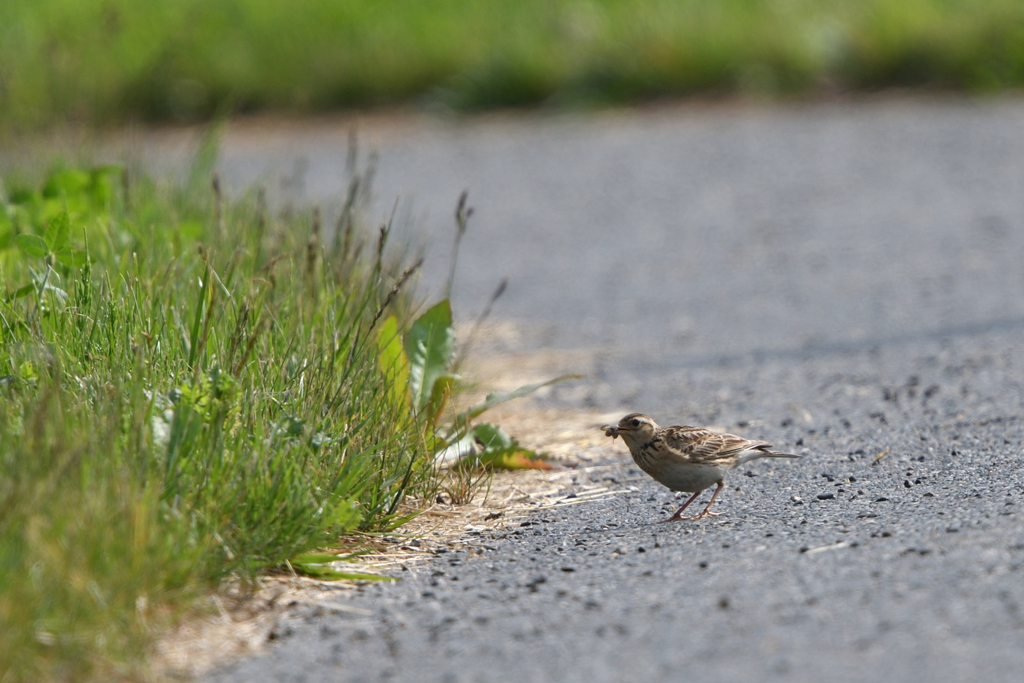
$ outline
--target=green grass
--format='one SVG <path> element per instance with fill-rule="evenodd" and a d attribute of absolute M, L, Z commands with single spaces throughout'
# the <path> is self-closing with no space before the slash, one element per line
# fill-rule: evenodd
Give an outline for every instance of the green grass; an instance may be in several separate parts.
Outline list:
<path fill-rule="evenodd" d="M 380 319 L 408 321 L 408 294 L 389 299 L 402 275 L 376 239 L 366 241 L 350 221 L 325 245 L 314 212 L 270 215 L 257 195 L 231 201 L 210 190 L 209 163 L 196 166 L 186 187 L 165 187 L 117 168 L 56 170 L 41 184 L 19 184 L 7 178 L 0 204 L 0 681 L 144 679 L 147 651 L 157 635 L 195 598 L 233 576 L 245 582 L 310 550 L 331 546 L 344 533 L 392 529 L 409 513 L 403 502 L 409 495 L 433 496 L 439 483 L 422 427 L 398 400 L 378 362 Z M 358 216 L 362 193 L 355 191 L 350 216 Z"/>
<path fill-rule="evenodd" d="M 514 2 L 479 2 L 475 0 L 291 0 L 187 0 L 144 4 L 130 0 L 7 0 L 0 4 L 0 126 L 10 129 L 37 128 L 68 120 L 105 125 L 127 119 L 190 121 L 229 111 L 308 112 L 396 103 L 422 102 L 457 108 L 620 102 L 697 93 L 802 93 L 825 86 L 858 89 L 916 86 L 980 92 L 1020 87 L 1024 80 L 1024 4 L 1016 0 L 788 0 L 518 0 Z"/>

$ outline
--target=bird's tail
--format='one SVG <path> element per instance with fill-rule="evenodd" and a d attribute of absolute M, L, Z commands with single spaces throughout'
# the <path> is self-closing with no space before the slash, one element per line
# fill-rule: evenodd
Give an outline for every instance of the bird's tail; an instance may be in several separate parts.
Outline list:
<path fill-rule="evenodd" d="M 767 458 L 785 458 L 798 459 L 803 456 L 792 454 L 772 451 L 758 450 L 750 450 L 740 456 L 737 460 L 737 465 L 741 465 L 754 459 Z"/>

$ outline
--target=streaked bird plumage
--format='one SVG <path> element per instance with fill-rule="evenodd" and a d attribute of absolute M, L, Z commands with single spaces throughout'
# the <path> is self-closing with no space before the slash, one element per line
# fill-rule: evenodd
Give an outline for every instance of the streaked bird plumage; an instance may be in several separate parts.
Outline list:
<path fill-rule="evenodd" d="M 661 427 L 648 416 L 640 413 L 632 413 L 625 416 L 615 425 L 603 425 L 606 436 L 623 438 L 636 464 L 646 473 L 670 490 L 694 493 L 667 521 L 683 519 L 698 519 L 715 513 L 710 512 L 710 507 L 723 487 L 726 472 L 738 466 L 758 458 L 799 458 L 799 456 L 772 450 L 771 444 L 734 435 L 691 426 Z M 714 484 L 716 489 L 704 510 L 694 517 L 684 518 L 680 515 L 700 493 Z"/>

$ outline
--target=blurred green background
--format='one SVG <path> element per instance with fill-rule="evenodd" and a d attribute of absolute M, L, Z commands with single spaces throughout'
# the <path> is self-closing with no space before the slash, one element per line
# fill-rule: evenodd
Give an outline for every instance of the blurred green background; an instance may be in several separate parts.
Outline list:
<path fill-rule="evenodd" d="M 467 0 L 172 0 L 3 0 L 0 4 L 0 129 L 39 130 L 64 122 L 109 126 L 126 120 L 192 122 L 221 113 L 268 111 L 303 113 L 400 103 L 459 110 L 512 106 L 589 106 L 685 95 L 748 93 L 764 96 L 903 87 L 974 92 L 996 91 L 1024 84 L 1024 3 L 1019 0 L 520 0 L 506 2 Z"/>

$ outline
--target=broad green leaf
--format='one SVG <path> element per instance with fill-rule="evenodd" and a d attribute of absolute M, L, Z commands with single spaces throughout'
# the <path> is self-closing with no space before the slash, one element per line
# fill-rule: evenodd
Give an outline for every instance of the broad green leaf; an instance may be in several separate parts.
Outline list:
<path fill-rule="evenodd" d="M 55 256 L 58 262 L 70 268 L 80 267 L 85 264 L 86 259 L 86 255 L 84 251 L 67 246 L 55 251 Z"/>
<path fill-rule="evenodd" d="M 490 423 L 482 423 L 474 426 L 472 433 L 476 440 L 482 445 L 485 450 L 492 450 L 508 448 L 513 445 L 514 441 L 500 426 Z"/>
<path fill-rule="evenodd" d="M 26 296 L 36 290 L 34 283 L 30 283 L 23 286 L 16 290 L 12 298 L 17 299 Z"/>
<path fill-rule="evenodd" d="M 479 463 L 483 468 L 512 470 L 521 469 L 531 469 L 550 470 L 554 468 L 542 459 L 535 451 L 523 448 L 510 448 L 496 451 L 485 451 L 478 456 Z"/>
<path fill-rule="evenodd" d="M 445 373 L 436 377 L 426 408 L 431 424 L 436 425 L 444 408 L 447 401 L 460 377 L 458 375 L 450 373 Z"/>
<path fill-rule="evenodd" d="M 451 430 L 456 433 L 461 432 L 470 421 L 492 408 L 517 398 L 526 396 L 542 388 L 559 382 L 576 379 L 581 379 L 584 375 L 574 374 L 568 374 L 540 383 L 525 385 L 509 392 L 495 392 L 488 395 L 483 402 L 471 407 L 457 416 Z"/>
<path fill-rule="evenodd" d="M 29 361 L 25 361 L 18 369 L 19 378 L 24 382 L 35 385 L 39 379 L 33 363 Z"/>
<path fill-rule="evenodd" d="M 34 224 L 47 226 L 63 212 L 68 211 L 68 202 L 62 198 L 46 198 L 42 199 L 35 216 Z"/>
<path fill-rule="evenodd" d="M 413 323 L 405 338 L 405 349 L 410 365 L 410 391 L 414 408 L 419 412 L 429 403 L 436 378 L 448 372 L 454 356 L 455 346 L 455 337 L 452 323 L 450 303 L 446 298 L 431 308 Z"/>
<path fill-rule="evenodd" d="M 48 254 L 49 250 L 45 240 L 37 235 L 27 234 L 23 234 L 16 237 L 16 242 L 21 250 L 31 257 L 42 258 Z"/>
<path fill-rule="evenodd" d="M 63 211 L 51 221 L 44 234 L 44 239 L 47 246 L 51 252 L 56 252 L 64 247 L 68 242 L 70 231 L 70 219 L 67 211 Z"/>
<path fill-rule="evenodd" d="M 553 469 L 551 465 L 543 461 L 543 457 L 534 451 L 523 447 L 500 427 L 490 423 L 481 423 L 473 427 L 464 439 L 471 439 L 480 445 L 481 449 L 479 453 L 468 452 L 463 454 L 453 467 L 465 469 L 483 468 L 492 469 Z"/>
<path fill-rule="evenodd" d="M 403 347 L 396 316 L 391 315 L 383 323 L 378 334 L 378 345 L 380 366 L 388 382 L 388 393 L 393 405 L 408 408 L 409 404 L 409 382 L 410 370 L 408 358 Z"/>

